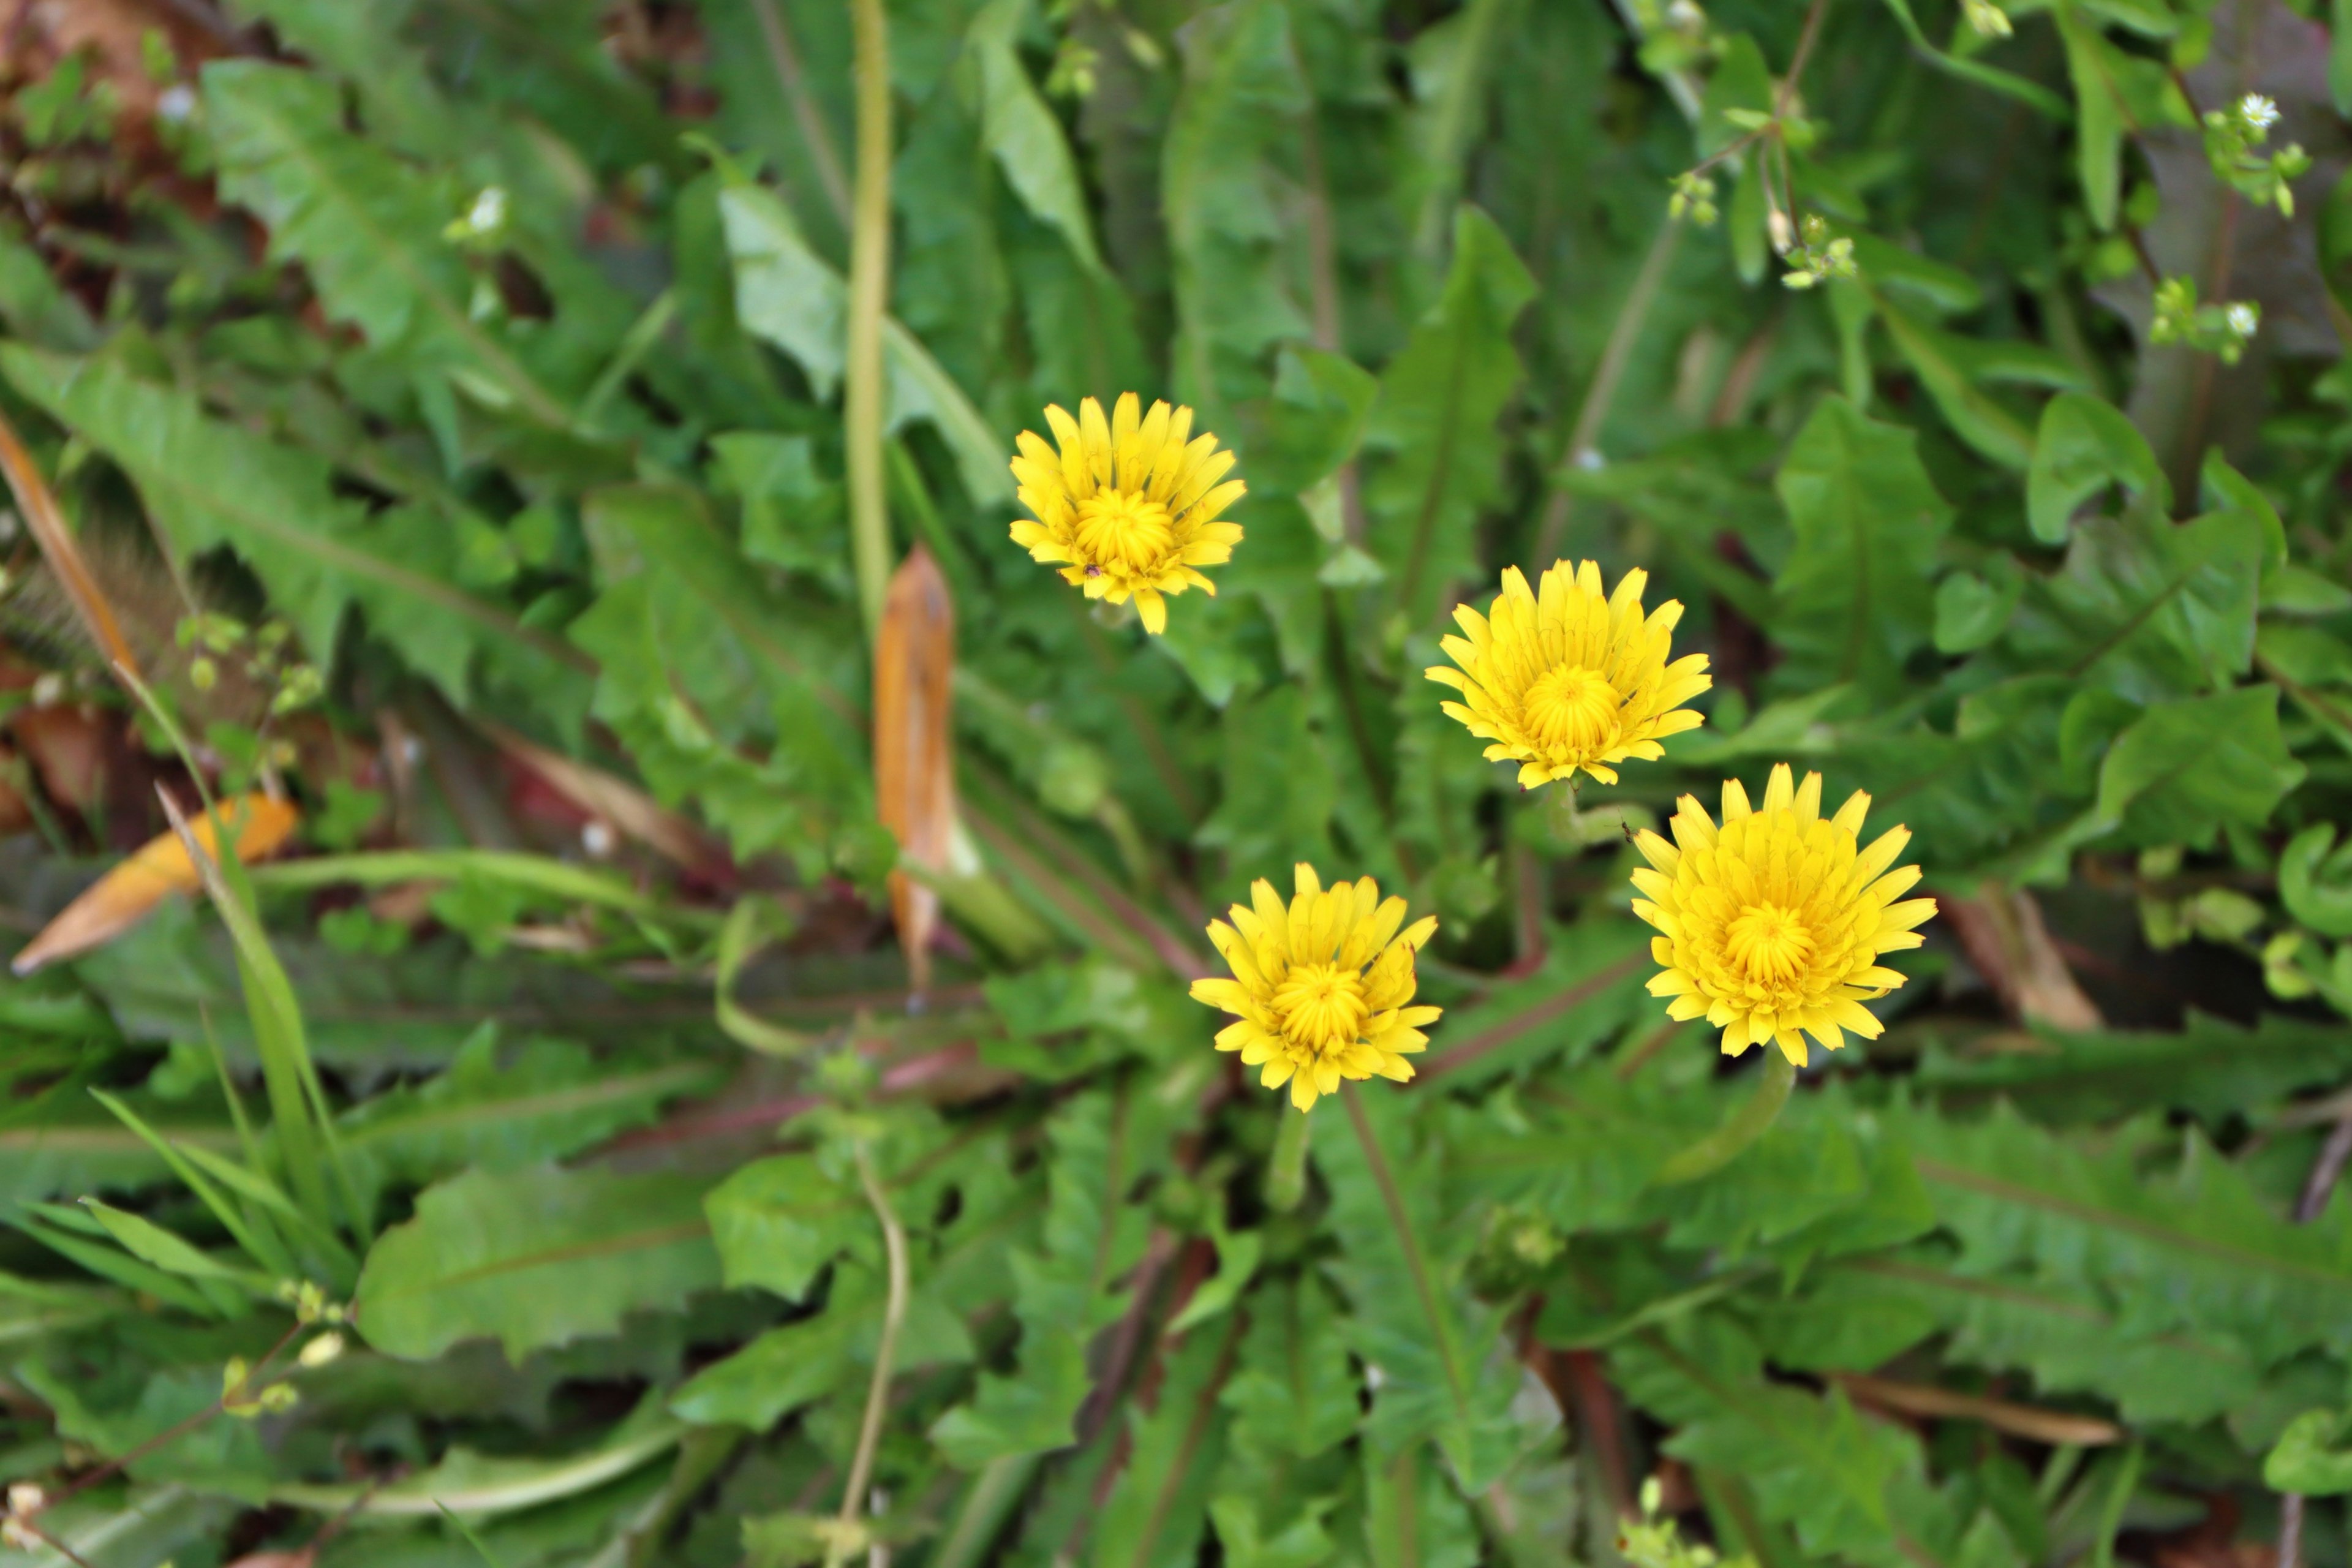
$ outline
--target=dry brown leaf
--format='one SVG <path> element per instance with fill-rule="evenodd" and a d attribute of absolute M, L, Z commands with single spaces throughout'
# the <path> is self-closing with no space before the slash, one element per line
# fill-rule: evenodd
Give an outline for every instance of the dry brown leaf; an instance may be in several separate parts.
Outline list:
<path fill-rule="evenodd" d="M 1962 1393 L 1933 1385 L 1904 1383 L 1865 1374 L 1837 1373 L 1831 1376 L 1854 1401 L 1906 1415 L 1942 1418 L 1952 1417 L 1979 1420 L 1997 1430 L 2042 1443 L 2094 1447 L 2113 1445 L 2126 1436 L 2117 1425 L 2100 1418 Z"/>
<path fill-rule="evenodd" d="M 1971 963 L 2000 996 L 2013 1017 L 2074 1033 L 2104 1028 L 2104 1020 L 2095 1004 L 2082 989 L 2049 934 L 2038 904 L 2028 892 L 1987 881 L 1971 899 L 1942 898 L 1939 901 Z"/>
<path fill-rule="evenodd" d="M 588 817 L 645 844 L 681 866 L 691 868 L 709 865 L 719 858 L 714 847 L 696 826 L 678 814 L 667 810 L 633 784 L 497 726 L 487 726 L 487 732 L 510 759 Z"/>
<path fill-rule="evenodd" d="M 874 763 L 878 817 L 898 839 L 903 861 L 938 874 L 949 867 L 955 814 L 950 719 L 954 658 L 953 609 L 947 584 L 929 552 L 918 544 L 897 570 L 889 584 L 877 645 L 874 686 Z M 915 993 L 927 991 L 930 977 L 929 947 L 940 919 L 937 892 L 901 871 L 893 871 L 889 885 L 894 916 Z"/>
<path fill-rule="evenodd" d="M 119 620 L 90 568 L 52 491 L 5 415 L 0 415 L 0 465 L 21 513 L 47 563 L 91 641 L 108 662 L 139 674 L 140 663 L 125 637 Z"/>
<path fill-rule="evenodd" d="M 89 817 L 98 811 L 110 777 L 115 776 L 116 739 L 93 704 L 60 703 L 21 710 L 9 721 L 9 728 L 48 799 Z"/>
<path fill-rule="evenodd" d="M 199 873 L 176 831 L 156 837 L 105 875 L 58 914 L 16 956 L 11 966 L 21 976 L 45 964 L 99 947 L 135 925 L 168 894 L 194 890 L 199 884 Z M 287 840 L 299 819 L 292 805 L 256 793 L 227 803 L 193 826 L 195 838 L 207 854 L 217 854 L 221 818 L 236 827 L 236 850 L 241 861 L 252 862 L 268 856 Z"/>

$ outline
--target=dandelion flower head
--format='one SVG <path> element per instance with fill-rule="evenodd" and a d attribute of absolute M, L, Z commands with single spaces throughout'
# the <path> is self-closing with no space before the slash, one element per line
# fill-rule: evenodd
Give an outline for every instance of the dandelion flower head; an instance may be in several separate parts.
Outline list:
<path fill-rule="evenodd" d="M 1879 954 L 1921 945 L 1916 928 L 1937 912 L 1933 899 L 1895 901 L 1920 879 L 1916 866 L 1889 869 L 1910 838 L 1899 826 L 1861 848 L 1858 837 L 1870 798 L 1856 791 L 1831 818 L 1820 816 L 1821 776 L 1811 773 L 1795 785 L 1788 765 L 1773 768 L 1760 809 L 1754 809 L 1738 781 L 1724 782 L 1720 827 L 1692 795 L 1682 796 L 1672 826 L 1675 843 L 1645 830 L 1635 840 L 1649 867 L 1633 870 L 1634 912 L 1662 933 L 1652 940 L 1652 954 L 1663 967 L 1647 986 L 1652 994 L 1672 998 L 1668 1013 L 1676 1021 L 1701 1017 L 1722 1029 L 1722 1050 L 1736 1057 L 1751 1044 L 1772 1042 L 1798 1067 L 1807 1060 L 1806 1034 L 1831 1050 L 1843 1044 L 1843 1030 L 1874 1039 L 1884 1028 L 1862 1005 L 1904 984 L 1906 976 L 1877 964 Z"/>
<path fill-rule="evenodd" d="M 1295 894 L 1287 905 L 1264 878 L 1252 884 L 1252 903 L 1231 906 L 1231 921 L 1212 921 L 1206 931 L 1234 976 L 1194 981 L 1192 997 L 1238 1017 L 1215 1037 L 1219 1050 L 1239 1052 L 1245 1066 L 1263 1066 L 1262 1084 L 1271 1089 L 1289 1085 L 1291 1101 L 1303 1112 L 1346 1079 L 1410 1080 L 1414 1073 L 1408 1057 L 1425 1048 L 1422 1026 L 1437 1019 L 1441 1008 L 1410 1005 L 1416 990 L 1415 956 L 1435 930 L 1434 916 L 1403 926 L 1407 905 L 1401 896 L 1381 900 L 1372 877 L 1324 889 L 1313 867 L 1301 862 L 1295 868 Z"/>
<path fill-rule="evenodd" d="M 1542 574 L 1539 592 L 1532 591 L 1518 568 L 1508 568 L 1486 616 L 1462 605 L 1454 613 L 1464 636 L 1444 637 L 1443 648 L 1459 668 L 1429 668 L 1428 678 L 1458 689 L 1465 700 L 1444 702 L 1444 710 L 1476 736 L 1492 741 L 1486 759 L 1517 761 L 1523 789 L 1586 772 L 1604 783 L 1616 783 L 1615 763 L 1662 757 L 1661 738 L 1699 726 L 1702 716 L 1679 705 L 1712 687 L 1706 655 L 1692 654 L 1668 664 L 1671 635 L 1683 612 L 1673 600 L 1644 616 L 1642 602 L 1647 574 L 1630 570 L 1608 595 L 1597 563 L 1562 562 Z"/>
<path fill-rule="evenodd" d="M 1022 431 L 1011 466 L 1021 500 L 1034 517 L 1013 521 L 1010 536 L 1041 563 L 1061 564 L 1063 578 L 1092 597 L 1119 605 L 1133 597 L 1147 632 L 1160 635 L 1166 624 L 1165 597 L 1196 586 L 1213 595 L 1214 584 L 1198 568 L 1225 563 L 1244 531 L 1220 515 L 1246 491 L 1243 481 L 1224 479 L 1236 459 L 1210 435 L 1191 436 L 1193 410 L 1156 401 L 1147 415 L 1130 392 L 1120 395 L 1108 421 L 1097 398 L 1084 398 L 1076 419 L 1057 405 L 1045 410 L 1058 451 L 1032 431 Z"/>

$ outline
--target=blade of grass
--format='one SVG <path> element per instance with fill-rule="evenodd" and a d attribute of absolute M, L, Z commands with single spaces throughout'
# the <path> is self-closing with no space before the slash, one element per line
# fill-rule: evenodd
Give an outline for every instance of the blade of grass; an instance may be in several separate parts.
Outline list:
<path fill-rule="evenodd" d="M 642 917 L 680 918 L 683 911 L 635 890 L 617 878 L 529 853 L 496 849 L 441 848 L 390 850 L 314 857 L 262 868 L 250 878 L 256 887 L 274 891 L 309 891 L 346 883 L 374 887 L 404 882 L 476 879 L 490 880 L 558 899 L 595 905 Z"/>
<path fill-rule="evenodd" d="M 315 1072 L 310 1062 L 301 1017 L 291 986 L 249 907 L 236 893 L 220 867 L 195 839 L 178 806 L 160 786 L 157 793 L 174 831 L 180 833 L 209 897 L 230 934 L 242 992 L 247 1004 L 279 1150 L 297 1200 L 320 1222 L 332 1224 L 322 1144 L 323 1095 L 314 1092 Z"/>
<path fill-rule="evenodd" d="M 241 1205 L 232 1203 L 173 1143 L 158 1133 L 124 1103 L 102 1089 L 91 1089 L 90 1095 L 147 1143 L 206 1207 L 248 1256 L 280 1279 L 292 1278 L 298 1273 L 290 1254 L 265 1217 L 253 1224 Z"/>
<path fill-rule="evenodd" d="M 122 1252 L 75 1237 L 28 1215 L 13 1217 L 6 1222 L 37 1241 L 103 1279 L 205 1318 L 219 1319 L 227 1316 L 217 1305 L 185 1282 Z"/>

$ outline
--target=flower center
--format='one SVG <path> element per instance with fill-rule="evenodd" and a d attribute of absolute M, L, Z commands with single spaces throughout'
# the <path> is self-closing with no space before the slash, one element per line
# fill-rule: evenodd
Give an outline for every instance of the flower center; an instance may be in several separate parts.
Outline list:
<path fill-rule="evenodd" d="M 1728 955 L 1750 981 L 1768 984 L 1785 983 L 1796 978 L 1811 956 L 1814 946 L 1812 936 L 1797 912 L 1770 904 L 1747 906 L 1727 930 L 1726 943 Z"/>
<path fill-rule="evenodd" d="M 1327 1056 L 1355 1042 L 1370 1013 L 1360 972 L 1328 963 L 1295 966 L 1276 989 L 1272 1006 L 1285 1038 Z"/>
<path fill-rule="evenodd" d="M 1165 506 L 1143 494 L 1120 490 L 1105 490 L 1077 503 L 1076 542 L 1090 563 L 1105 565 L 1123 564 L 1139 573 L 1157 569 L 1173 546 L 1172 521 Z"/>
<path fill-rule="evenodd" d="M 1621 699 L 1604 675 L 1579 667 L 1559 667 L 1545 673 L 1527 690 L 1523 710 L 1525 728 L 1544 747 L 1582 753 L 1604 750 L 1618 738 Z"/>

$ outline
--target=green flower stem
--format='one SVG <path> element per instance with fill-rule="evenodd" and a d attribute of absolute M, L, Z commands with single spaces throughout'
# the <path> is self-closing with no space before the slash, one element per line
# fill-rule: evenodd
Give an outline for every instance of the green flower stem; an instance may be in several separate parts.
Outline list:
<path fill-rule="evenodd" d="M 1583 841 L 1583 826 L 1574 783 L 1563 783 L 1551 789 L 1549 805 L 1550 819 L 1549 826 L 1553 836 L 1570 846 L 1580 846 Z"/>
<path fill-rule="evenodd" d="M 869 641 L 878 635 L 890 571 L 890 547 L 885 484 L 883 327 L 888 285 L 891 142 L 892 138 L 887 28 L 884 0 L 852 0 L 856 138 L 845 395 L 845 431 L 854 562 Z"/>
<path fill-rule="evenodd" d="M 1277 1111 L 1277 1135 L 1268 1163 L 1265 1187 L 1265 1203 L 1277 1213 L 1287 1213 L 1297 1209 L 1305 1194 L 1311 1112 L 1292 1112 L 1286 1107 Z"/>
<path fill-rule="evenodd" d="M 1746 1150 L 1773 1124 L 1788 1100 L 1795 1079 L 1796 1067 L 1776 1045 L 1765 1042 L 1764 1077 L 1748 1100 L 1738 1108 L 1714 1131 L 1676 1153 L 1664 1164 L 1655 1179 L 1656 1185 L 1671 1185 L 1691 1182 L 1716 1172 Z"/>
<path fill-rule="evenodd" d="M 874 1169 L 867 1147 L 860 1142 L 856 1152 L 857 1175 L 883 1231 L 887 1264 L 887 1293 L 882 1326 L 857 1443 L 835 1531 L 827 1549 L 826 1568 L 837 1568 L 847 1559 L 870 1479 L 888 1403 L 888 1392 L 909 1292 L 909 1266 L 906 1234 Z"/>

